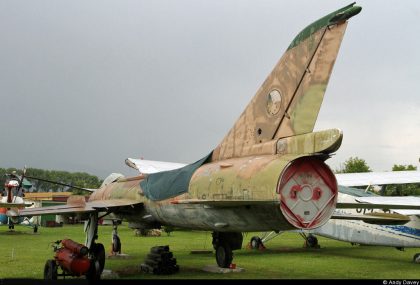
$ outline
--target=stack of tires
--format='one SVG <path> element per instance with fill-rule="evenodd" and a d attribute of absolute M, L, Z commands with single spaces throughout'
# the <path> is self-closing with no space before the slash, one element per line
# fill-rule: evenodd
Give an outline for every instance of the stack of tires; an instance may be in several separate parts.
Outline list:
<path fill-rule="evenodd" d="M 169 251 L 169 246 L 156 246 L 151 248 L 150 252 L 147 256 L 143 264 L 139 265 L 141 270 L 147 273 L 151 273 L 159 275 L 165 275 L 177 273 L 179 271 L 179 267 L 176 263 L 176 258 L 173 258 L 173 253 Z"/>

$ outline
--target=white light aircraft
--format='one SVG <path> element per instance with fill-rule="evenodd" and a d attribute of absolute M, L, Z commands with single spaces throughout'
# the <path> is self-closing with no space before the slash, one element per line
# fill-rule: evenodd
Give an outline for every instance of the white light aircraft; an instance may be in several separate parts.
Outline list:
<path fill-rule="evenodd" d="M 407 223 L 401 225 L 389 224 L 369 222 L 348 219 L 348 216 L 364 214 L 379 215 L 391 212 L 390 210 L 366 209 L 356 209 L 335 209 L 335 215 L 346 215 L 346 219 L 330 219 L 327 223 L 320 227 L 309 231 L 298 231 L 305 239 L 307 247 L 319 247 L 317 238 L 313 234 L 325 237 L 357 244 L 383 246 L 395 247 L 399 250 L 406 248 L 420 248 L 420 210 L 406 209 L 395 209 L 391 210 L 396 216 L 404 216 L 408 219 Z M 416 206 L 420 205 L 420 197 L 412 196 L 381 196 L 367 191 L 371 186 L 376 185 L 382 186 L 393 184 L 401 184 L 420 183 L 420 171 L 395 171 L 393 172 L 376 172 L 336 174 L 337 181 L 339 185 L 338 203 L 368 203 L 374 205 L 386 205 L 395 204 L 408 206 L 411 205 Z M 252 249 L 264 248 L 265 243 L 282 233 L 283 232 L 269 232 L 261 234 L 261 237 L 255 236 L 251 239 L 250 245 Z M 413 258 L 413 262 L 420 263 L 420 253 L 416 253 Z M 348 186 L 367 186 L 366 190 L 351 188 Z"/>

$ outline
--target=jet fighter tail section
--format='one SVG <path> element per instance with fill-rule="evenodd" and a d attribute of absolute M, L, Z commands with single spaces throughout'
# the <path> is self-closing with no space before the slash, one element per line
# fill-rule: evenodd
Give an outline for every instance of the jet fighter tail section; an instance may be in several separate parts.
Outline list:
<path fill-rule="evenodd" d="M 254 97 L 226 136 L 213 152 L 213 161 L 250 155 L 249 151 L 259 147 L 275 151 L 274 142 L 278 139 L 312 132 L 330 76 L 347 24 L 347 19 L 359 13 L 362 9 L 353 3 L 330 14 L 313 23 L 304 29 L 297 35 L 271 73 L 259 89 Z"/>

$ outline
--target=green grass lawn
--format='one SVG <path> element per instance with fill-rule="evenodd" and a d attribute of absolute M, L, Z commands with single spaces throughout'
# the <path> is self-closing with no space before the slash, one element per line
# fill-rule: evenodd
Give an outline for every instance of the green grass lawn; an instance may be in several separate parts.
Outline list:
<path fill-rule="evenodd" d="M 119 278 L 138 279 L 152 278 L 157 279 L 179 278 L 220 279 L 256 278 L 261 279 L 382 279 L 420 279 L 419 264 L 412 263 L 412 258 L 415 253 L 420 252 L 418 249 L 407 249 L 403 251 L 399 251 L 394 248 L 366 246 L 353 246 L 347 243 L 319 237 L 320 249 L 303 249 L 303 240 L 297 233 L 286 233 L 266 243 L 267 249 L 263 251 L 256 251 L 245 248 L 251 237 L 260 233 L 247 233 L 244 237 L 243 249 L 234 252 L 234 263 L 239 267 L 244 268 L 245 272 L 224 274 L 203 272 L 202 267 L 215 264 L 214 252 L 210 253 L 192 254 L 191 250 L 212 250 L 211 239 L 211 232 L 185 231 L 174 231 L 169 237 L 164 233 L 159 237 L 143 237 L 135 236 L 134 231 L 123 224 L 118 230 L 122 244 L 122 252 L 130 256 L 126 259 L 119 259 L 107 258 L 105 268 L 117 273 Z M 52 228 L 40 227 L 37 234 L 33 234 L 30 228 L 17 225 L 14 232 L 9 232 L 6 226 L 0 227 L 0 278 L 29 278 L 42 279 L 45 261 L 53 257 L 52 242 L 69 237 L 83 244 L 84 240 L 83 225 L 65 225 L 64 227 Z M 152 247 L 158 245 L 169 245 L 180 268 L 180 272 L 173 275 L 154 275 L 140 272 L 139 267 Z M 110 252 L 112 226 L 99 226 L 99 242 L 104 244 L 106 251 Z"/>

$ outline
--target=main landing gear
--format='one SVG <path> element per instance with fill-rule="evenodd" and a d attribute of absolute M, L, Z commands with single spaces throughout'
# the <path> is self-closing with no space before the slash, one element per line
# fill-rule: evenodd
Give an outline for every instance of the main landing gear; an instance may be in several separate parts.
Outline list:
<path fill-rule="evenodd" d="M 233 258 L 233 250 L 240 249 L 242 246 L 243 238 L 242 233 L 238 232 L 213 232 L 212 236 L 213 238 L 212 244 L 216 252 L 216 261 L 219 267 L 224 268 L 228 268 L 232 262 Z"/>
<path fill-rule="evenodd" d="M 248 244 L 247 248 L 257 250 L 262 250 L 266 249 L 265 245 L 264 244 L 269 241 L 273 239 L 279 235 L 283 233 L 284 232 L 278 231 L 272 231 L 270 232 L 266 232 L 262 233 L 261 237 L 257 236 L 253 236 Z"/>
<path fill-rule="evenodd" d="M 264 246 L 265 243 L 281 234 L 282 234 L 282 232 L 276 231 L 271 231 L 273 232 L 268 232 L 264 233 L 261 237 L 255 236 L 252 237 L 248 245 L 248 248 L 256 250 L 263 250 L 267 247 Z M 317 237 L 312 234 L 307 235 L 303 232 L 298 233 L 305 239 L 304 246 L 306 248 L 320 248 Z"/>
<path fill-rule="evenodd" d="M 311 234 L 309 234 L 306 236 L 302 231 L 301 236 L 305 239 L 304 246 L 306 248 L 320 248 L 317 237 Z"/>
<path fill-rule="evenodd" d="M 119 221 L 112 220 L 113 224 L 112 241 L 112 255 L 121 254 L 121 243 L 120 239 L 118 235 L 117 229 Z"/>

